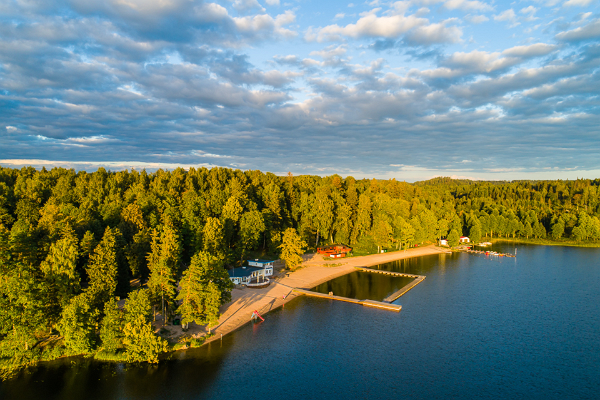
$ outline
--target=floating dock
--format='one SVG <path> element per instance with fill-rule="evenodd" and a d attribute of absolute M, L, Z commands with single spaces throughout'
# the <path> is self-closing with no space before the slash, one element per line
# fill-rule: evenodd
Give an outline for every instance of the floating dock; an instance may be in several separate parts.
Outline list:
<path fill-rule="evenodd" d="M 358 304 L 365 306 L 387 310 L 391 311 L 400 312 L 403 306 L 399 305 L 393 304 L 371 300 L 360 300 L 339 296 L 326 294 L 303 289 L 296 288 L 294 291 L 309 296 L 321 298 L 341 301 Z"/>

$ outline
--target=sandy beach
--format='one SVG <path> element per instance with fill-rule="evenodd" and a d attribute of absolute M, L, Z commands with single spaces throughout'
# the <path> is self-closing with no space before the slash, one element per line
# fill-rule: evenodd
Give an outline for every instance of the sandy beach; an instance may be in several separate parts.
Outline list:
<path fill-rule="evenodd" d="M 301 294 L 294 293 L 293 288 L 310 289 L 319 284 L 354 271 L 356 267 L 365 267 L 402 259 L 450 252 L 444 249 L 431 245 L 428 246 L 401 251 L 344 259 L 324 260 L 322 255 L 315 254 L 305 255 L 305 260 L 302 264 L 302 268 L 287 274 L 279 272 L 273 276 L 271 285 L 261 289 L 252 289 L 244 287 L 237 287 L 231 291 L 232 301 L 221 307 L 221 315 L 218 325 L 211 329 L 216 334 L 206 342 L 218 339 L 249 322 L 252 314 L 256 310 L 263 316 L 273 309 L 281 306 Z"/>

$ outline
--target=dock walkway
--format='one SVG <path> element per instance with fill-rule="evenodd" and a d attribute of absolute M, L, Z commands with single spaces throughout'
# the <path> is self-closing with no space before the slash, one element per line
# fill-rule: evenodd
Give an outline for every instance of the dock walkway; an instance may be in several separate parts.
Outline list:
<path fill-rule="evenodd" d="M 400 312 L 403 306 L 399 305 L 393 304 L 366 299 L 367 300 L 359 300 L 340 296 L 325 294 L 308 290 L 295 288 L 294 291 L 305 295 L 315 297 L 335 300 L 353 303 L 375 308 L 383 309 L 391 311 Z"/>

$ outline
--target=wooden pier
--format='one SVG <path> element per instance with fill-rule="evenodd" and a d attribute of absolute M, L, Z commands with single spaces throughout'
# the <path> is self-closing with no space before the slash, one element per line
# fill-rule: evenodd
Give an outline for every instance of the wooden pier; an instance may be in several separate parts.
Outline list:
<path fill-rule="evenodd" d="M 396 272 L 383 270 L 379 270 L 370 268 L 362 267 L 355 267 L 359 270 L 363 272 L 376 273 L 395 276 L 400 277 L 417 278 L 421 278 L 419 277 L 426 278 L 424 277 L 426 276 L 403 273 Z"/>
<path fill-rule="evenodd" d="M 382 301 L 386 302 L 391 303 L 396 300 L 415 287 L 425 279 L 425 276 L 418 276 L 415 280 L 411 282 L 402 288 L 391 295 L 387 297 Z"/>
<path fill-rule="evenodd" d="M 295 288 L 294 291 L 305 295 L 315 297 L 335 300 L 347 302 L 358 304 L 365 306 L 387 310 L 391 311 L 400 312 L 403 306 L 394 304 L 387 303 L 371 300 L 359 300 L 340 296 L 325 294 L 308 290 Z"/>

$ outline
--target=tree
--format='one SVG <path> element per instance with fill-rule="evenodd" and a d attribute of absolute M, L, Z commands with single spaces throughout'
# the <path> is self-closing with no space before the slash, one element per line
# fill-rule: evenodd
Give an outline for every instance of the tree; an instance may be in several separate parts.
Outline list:
<path fill-rule="evenodd" d="M 257 247 L 261 235 L 264 231 L 265 227 L 262 215 L 259 211 L 254 210 L 242 214 L 240 222 L 240 237 L 241 259 L 242 263 L 246 250 Z"/>
<path fill-rule="evenodd" d="M 355 243 L 363 234 L 371 229 L 372 217 L 372 202 L 368 195 L 363 193 L 359 197 L 359 202 L 357 212 L 357 216 L 353 231 L 352 232 L 351 243 Z"/>
<path fill-rule="evenodd" d="M 176 299 L 181 302 L 177 312 L 182 315 L 182 324 L 188 324 L 190 321 L 200 325 L 206 324 L 211 325 L 217 324 L 219 317 L 219 306 L 230 299 L 230 291 L 234 287 L 226 271 L 222 266 L 221 262 L 213 256 L 205 252 L 199 252 L 192 257 L 190 266 L 184 273 L 180 283 L 180 291 Z"/>
<path fill-rule="evenodd" d="M 337 243 L 343 243 L 348 244 L 350 240 L 350 236 L 352 231 L 352 209 L 350 205 L 346 203 L 342 203 L 337 209 L 337 214 L 333 229 L 334 229 L 336 233 L 336 237 L 335 239 Z"/>
<path fill-rule="evenodd" d="M 89 284 L 86 290 L 88 298 L 90 299 L 92 308 L 99 308 L 108 300 L 113 297 L 117 284 L 116 236 L 117 229 L 113 228 L 107 227 L 104 234 L 103 238 L 94 250 L 94 253 L 90 256 L 90 260 L 86 269 L 89 277 Z"/>
<path fill-rule="evenodd" d="M 584 228 L 580 226 L 577 226 L 573 228 L 572 233 L 576 240 L 578 241 L 582 241 L 586 239 L 587 234 Z"/>
<path fill-rule="evenodd" d="M 150 295 L 148 289 L 141 289 L 130 293 L 125 305 L 125 312 L 123 334 L 123 343 L 125 347 L 125 354 L 128 362 L 142 362 L 157 363 L 159 354 L 167 350 L 167 342 L 154 334 L 151 324 L 151 316 Z"/>
<path fill-rule="evenodd" d="M 166 324 L 166 309 L 168 304 L 173 304 L 176 292 L 175 279 L 179 264 L 180 252 L 180 248 L 177 235 L 172 225 L 168 224 L 163 227 L 161 235 L 155 230 L 152 237 L 151 252 L 148 256 L 148 266 L 150 270 L 150 276 L 148 282 L 148 286 L 154 298 L 161 300 L 161 306 L 163 321 L 163 325 Z"/>
<path fill-rule="evenodd" d="M 101 346 L 103 350 L 109 353 L 116 353 L 123 345 L 123 313 L 118 307 L 116 299 L 112 299 L 105 303 L 104 310 L 104 316 L 101 323 L 100 334 Z"/>
<path fill-rule="evenodd" d="M 400 247 L 405 246 L 405 248 L 414 241 L 415 230 L 411 224 L 407 222 L 401 217 L 397 217 L 395 224 L 396 229 L 395 230 L 395 237 L 398 241 Z"/>
<path fill-rule="evenodd" d="M 97 340 L 95 332 L 95 324 L 100 312 L 91 306 L 91 300 L 86 292 L 73 298 L 64 309 L 58 326 L 58 330 L 64 338 L 65 346 L 71 355 L 80 354 L 86 354 L 91 352 L 95 349 Z"/>
<path fill-rule="evenodd" d="M 482 235 L 481 226 L 479 222 L 478 222 L 471 226 L 471 227 L 469 231 L 469 234 L 471 242 L 475 243 L 479 243 Z"/>
<path fill-rule="evenodd" d="M 454 247 L 458 246 L 460 238 L 460 236 L 457 230 L 456 229 L 452 229 L 449 234 L 448 237 L 448 243 L 450 247 Z"/>
<path fill-rule="evenodd" d="M 541 238 L 545 238 L 547 233 L 545 227 L 538 221 L 536 221 L 533 228 L 535 236 Z"/>
<path fill-rule="evenodd" d="M 243 210 L 243 208 L 239 200 L 236 196 L 231 196 L 225 204 L 223 208 L 221 217 L 222 219 L 224 243 L 225 247 L 229 248 L 236 229 L 236 227 L 241 217 Z"/>
<path fill-rule="evenodd" d="M 556 240 L 560 239 L 563 236 L 565 228 L 564 219 L 560 218 L 552 225 L 551 234 L 553 239 Z"/>
<path fill-rule="evenodd" d="M 203 229 L 204 250 L 220 258 L 224 258 L 223 249 L 223 243 L 224 235 L 222 223 L 217 218 L 209 217 Z"/>
<path fill-rule="evenodd" d="M 529 221 L 527 221 L 526 223 L 525 221 L 523 233 L 526 237 L 527 239 L 531 236 L 533 235 L 533 229 Z"/>
<path fill-rule="evenodd" d="M 46 295 L 46 304 L 47 314 L 50 319 L 50 323 L 54 324 L 60 316 L 61 310 L 67 305 L 69 301 L 80 289 L 80 277 L 76 270 L 78 257 L 78 241 L 74 232 L 71 227 L 67 225 L 63 230 L 61 234 L 62 238 L 52 244 L 45 260 L 41 263 L 40 268 L 44 275 L 48 291 Z"/>
<path fill-rule="evenodd" d="M 304 254 L 304 250 L 307 245 L 299 236 L 294 228 L 289 228 L 284 231 L 283 242 L 279 247 L 281 250 L 280 258 L 284 261 L 288 269 L 293 270 L 303 261 L 301 255 Z"/>
<path fill-rule="evenodd" d="M 373 224 L 372 235 L 379 252 L 380 249 L 389 245 L 391 241 L 393 232 L 392 228 L 388 222 L 380 219 Z"/>
<path fill-rule="evenodd" d="M 314 201 L 312 208 L 313 216 L 313 223 L 317 231 L 315 246 L 317 248 L 319 241 L 319 234 L 327 238 L 329 236 L 333 223 L 335 217 L 333 212 L 334 208 L 334 203 L 328 195 L 326 191 L 327 187 L 324 186 L 319 188 L 315 194 Z"/>

